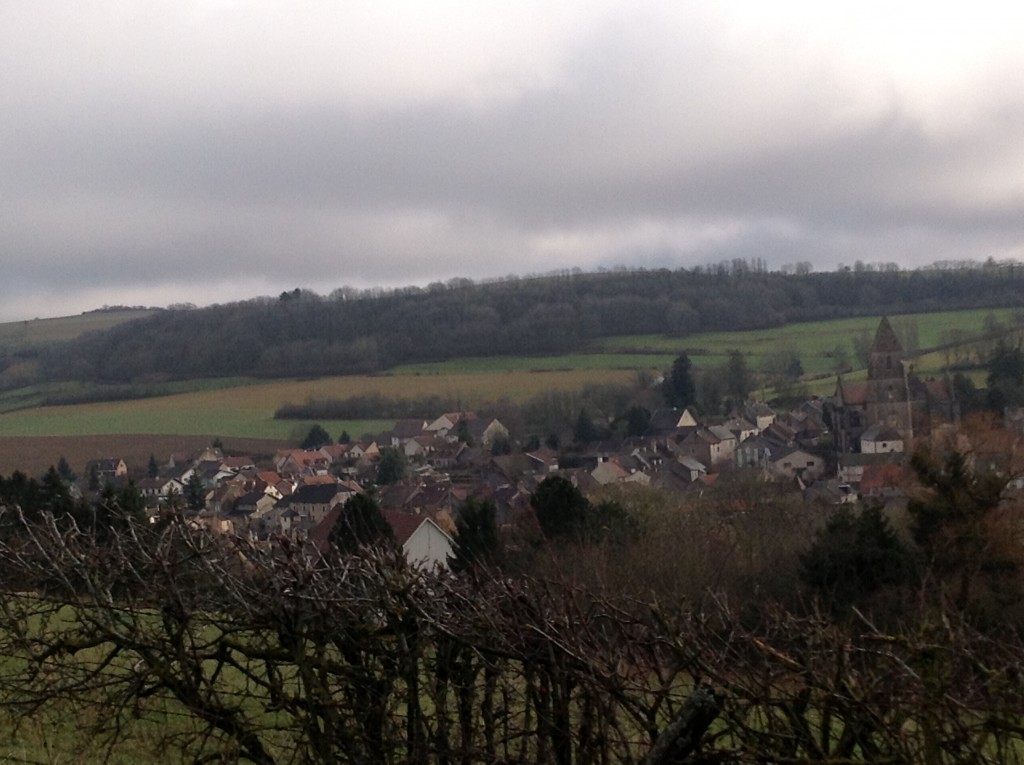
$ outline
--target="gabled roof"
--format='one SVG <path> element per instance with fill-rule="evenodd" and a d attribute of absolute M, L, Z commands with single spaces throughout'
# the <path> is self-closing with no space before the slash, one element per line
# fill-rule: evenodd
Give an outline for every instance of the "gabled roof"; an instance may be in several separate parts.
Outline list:
<path fill-rule="evenodd" d="M 790 447 L 776 448 L 769 456 L 769 460 L 774 464 L 778 463 L 790 457 L 795 454 L 805 455 L 804 456 L 816 458 L 815 454 L 797 446 Z"/>
<path fill-rule="evenodd" d="M 861 442 L 889 442 L 902 441 L 902 436 L 893 428 L 883 423 L 876 423 L 867 429 L 861 436 Z"/>
<path fill-rule="evenodd" d="M 290 500 L 291 504 L 324 504 L 333 503 L 339 492 L 339 486 L 335 483 L 329 484 L 309 484 L 300 486 L 291 496 Z"/>
<path fill-rule="evenodd" d="M 719 441 L 736 440 L 736 435 L 728 427 L 720 425 L 712 425 L 707 428 L 708 431 L 716 437 Z"/>
<path fill-rule="evenodd" d="M 451 541 L 451 537 L 433 519 L 428 516 L 392 510 L 386 510 L 381 512 L 394 533 L 396 542 L 403 547 L 424 523 L 434 526 L 437 530 Z"/>
<path fill-rule="evenodd" d="M 648 428 L 649 432 L 655 432 L 672 431 L 680 428 L 693 427 L 697 426 L 697 420 L 688 409 L 663 408 L 656 410 L 652 413 Z"/>
<path fill-rule="evenodd" d="M 467 420 L 467 428 L 471 437 L 478 440 L 482 439 L 488 429 L 495 425 L 500 429 L 504 429 L 504 426 L 495 418 L 476 418 Z"/>
<path fill-rule="evenodd" d="M 339 444 L 331 444 L 323 446 L 320 451 L 333 461 L 335 461 L 345 456 L 350 451 L 350 444 Z"/>
<path fill-rule="evenodd" d="M 723 422 L 721 426 L 735 433 L 753 430 L 757 430 L 757 426 L 745 418 L 737 416 L 728 419 Z"/>
<path fill-rule="evenodd" d="M 707 467 L 697 459 L 687 456 L 681 456 L 676 461 L 678 464 L 691 471 L 697 471 L 703 473 L 707 473 Z"/>
<path fill-rule="evenodd" d="M 772 441 L 762 435 L 758 435 L 747 439 L 737 446 L 737 451 L 749 452 L 753 450 L 761 451 L 766 450 L 770 452 L 779 448 L 777 442 Z"/>
<path fill-rule="evenodd" d="M 902 465 L 897 463 L 887 463 L 881 464 L 865 465 L 859 486 L 860 494 L 869 494 L 886 489 L 897 488 L 904 480 L 904 471 Z"/>
<path fill-rule="evenodd" d="M 843 404 L 849 405 L 853 404 L 857 405 L 866 403 L 868 395 L 868 391 L 869 387 L 867 382 L 852 382 L 844 381 L 841 376 L 837 380 L 837 396 Z"/>
<path fill-rule="evenodd" d="M 420 435 L 426 427 L 427 423 L 425 419 L 399 419 L 395 424 L 391 432 L 391 434 L 397 438 L 402 439 L 411 438 Z"/>

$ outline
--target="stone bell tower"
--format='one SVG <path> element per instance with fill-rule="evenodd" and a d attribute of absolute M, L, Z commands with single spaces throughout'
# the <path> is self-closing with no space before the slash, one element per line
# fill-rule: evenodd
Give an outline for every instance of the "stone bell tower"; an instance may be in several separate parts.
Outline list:
<path fill-rule="evenodd" d="M 866 414 L 869 425 L 882 424 L 898 431 L 908 445 L 913 440 L 912 414 L 907 372 L 904 363 L 902 347 L 887 317 L 882 317 L 870 353 L 868 368 L 868 386 L 866 400 Z"/>

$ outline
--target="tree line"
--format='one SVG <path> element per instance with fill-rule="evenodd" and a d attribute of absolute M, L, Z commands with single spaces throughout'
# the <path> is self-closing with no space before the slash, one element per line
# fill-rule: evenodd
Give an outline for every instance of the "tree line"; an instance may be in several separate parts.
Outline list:
<path fill-rule="evenodd" d="M 379 372 L 397 364 L 476 356 L 550 354 L 578 351 L 595 338 L 636 334 L 683 336 L 702 331 L 764 329 L 791 322 L 856 316 L 1024 304 L 1024 268 L 1011 263 L 972 268 L 935 268 L 910 271 L 851 269 L 820 273 L 786 273 L 736 267 L 562 274 L 481 284 L 460 280 L 447 285 L 365 293 L 339 290 L 326 297 L 298 289 L 280 296 L 196 309 L 162 310 L 148 317 L 46 349 L 35 349 L 39 379 L 88 381 L 108 384 L 202 377 L 249 375 L 269 377 Z M 0 365 L 19 369 L 18 382 L 25 383 L 24 359 L 11 357 Z"/>

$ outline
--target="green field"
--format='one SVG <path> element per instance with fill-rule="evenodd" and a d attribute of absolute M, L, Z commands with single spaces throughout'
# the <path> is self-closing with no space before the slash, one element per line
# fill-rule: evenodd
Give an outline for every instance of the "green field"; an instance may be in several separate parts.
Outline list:
<path fill-rule="evenodd" d="M 0 323 L 0 348 L 17 348 L 31 346 L 72 339 L 86 332 L 106 330 L 123 323 L 151 315 L 154 311 L 144 310 L 126 310 L 122 311 L 104 311 L 85 313 L 75 316 L 14 322 Z"/>
<path fill-rule="evenodd" d="M 823 396 L 834 392 L 835 350 L 842 347 L 855 368 L 854 339 L 872 336 L 878 325 L 878 316 L 822 322 L 804 323 L 762 331 L 706 333 L 682 338 L 638 336 L 604 338 L 593 343 L 593 352 L 543 357 L 472 358 L 397 367 L 384 375 L 368 377 L 335 377 L 316 380 L 267 382 L 248 379 L 189 381 L 167 385 L 177 394 L 117 402 L 45 407 L 38 406 L 44 395 L 87 390 L 73 386 L 40 386 L 0 394 L 0 436 L 140 434 L 217 435 L 227 437 L 291 439 L 308 423 L 274 420 L 274 411 L 284 404 L 300 404 L 312 399 L 339 399 L 372 393 L 395 399 L 433 396 L 458 400 L 467 408 L 505 399 L 520 402 L 546 390 L 578 390 L 589 384 L 633 384 L 638 369 L 654 375 L 666 370 L 679 353 L 686 351 L 697 368 L 722 364 L 730 351 L 741 351 L 753 371 L 765 369 L 773 355 L 794 350 L 801 359 L 809 392 Z M 928 351 L 949 340 L 952 331 L 960 332 L 963 338 L 980 335 L 991 318 L 1011 326 L 1015 313 L 1014 309 L 982 310 L 890 317 L 897 331 L 914 329 L 920 351 Z M 334 434 L 346 429 L 352 435 L 387 429 L 389 421 L 331 421 L 322 423 Z M 940 373 L 948 360 L 949 352 L 933 351 L 914 358 L 917 372 L 926 376 Z M 858 380 L 865 372 L 854 368 L 846 376 Z M 0 330 L 10 333 L 12 325 L 0 325 Z M 49 330 L 57 334 L 59 323 Z"/>
<path fill-rule="evenodd" d="M 719 332 L 691 335 L 684 338 L 670 338 L 662 336 L 631 336 L 603 338 L 594 345 L 607 352 L 677 354 L 681 352 L 723 354 L 734 349 L 753 356 L 763 356 L 783 347 L 794 346 L 805 361 L 828 353 L 840 345 L 852 353 L 854 336 L 862 332 L 874 333 L 881 317 L 873 316 L 829 321 L 791 324 L 780 328 L 742 332 Z M 920 349 L 935 348 L 943 342 L 945 333 L 958 330 L 970 334 L 978 334 L 983 330 L 986 320 L 990 316 L 1007 325 L 1012 324 L 1017 309 L 980 309 L 968 311 L 940 312 L 926 314 L 889 316 L 893 325 L 898 328 L 904 321 L 916 322 Z"/>

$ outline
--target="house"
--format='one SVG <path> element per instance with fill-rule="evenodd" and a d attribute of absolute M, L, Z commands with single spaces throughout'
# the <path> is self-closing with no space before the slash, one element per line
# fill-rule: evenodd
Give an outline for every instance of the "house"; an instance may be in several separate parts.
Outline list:
<path fill-rule="evenodd" d="M 706 428 L 698 428 L 687 436 L 678 444 L 677 452 L 682 455 L 692 457 L 712 468 L 730 460 L 737 445 L 737 440 L 731 431 L 721 426 L 711 426 Z"/>
<path fill-rule="evenodd" d="M 902 464 L 905 459 L 905 454 L 898 452 L 883 452 L 870 454 L 855 453 L 843 454 L 838 455 L 837 476 L 841 482 L 855 486 L 859 486 L 866 468 L 873 465 L 896 463 Z"/>
<path fill-rule="evenodd" d="M 699 421 L 690 409 L 663 408 L 655 410 L 652 414 L 648 428 L 648 433 L 655 437 L 661 437 L 684 434 L 698 427 Z"/>
<path fill-rule="evenodd" d="M 677 475 L 683 476 L 689 484 L 698 480 L 703 476 L 707 474 L 707 467 L 699 461 L 691 457 L 683 456 L 677 459 L 675 464 L 670 467 Z"/>
<path fill-rule="evenodd" d="M 878 454 L 892 452 L 904 452 L 904 442 L 900 434 L 894 429 L 883 423 L 876 423 L 862 433 L 860 439 L 860 451 L 865 454 Z"/>
<path fill-rule="evenodd" d="M 311 450 L 295 449 L 279 450 L 274 457 L 274 468 L 277 473 L 284 475 L 326 474 L 332 462 L 331 457 L 319 449 Z"/>
<path fill-rule="evenodd" d="M 436 450 L 426 455 L 426 463 L 436 470 L 446 470 L 455 465 L 461 452 L 467 448 L 465 444 L 460 442 L 450 443 L 441 442 Z"/>
<path fill-rule="evenodd" d="M 254 469 L 256 467 L 254 459 L 251 456 L 232 456 L 224 457 L 220 463 L 223 469 L 237 472 Z"/>
<path fill-rule="evenodd" d="M 446 442 L 441 442 L 434 434 L 428 435 L 420 435 L 406 440 L 400 445 L 396 447 L 402 450 L 406 457 L 411 460 L 420 461 L 425 461 L 428 455 L 436 451 L 439 445 L 442 445 Z"/>
<path fill-rule="evenodd" d="M 165 482 L 159 478 L 155 478 L 145 477 L 136 482 L 136 488 L 141 496 L 149 503 L 162 497 L 161 492 Z"/>
<path fill-rule="evenodd" d="M 477 418 L 467 420 L 467 428 L 468 434 L 473 443 L 487 448 L 491 447 L 496 441 L 509 438 L 509 431 L 500 421 L 494 418 Z"/>
<path fill-rule="evenodd" d="M 90 477 L 95 475 L 100 482 L 111 481 L 119 479 L 126 478 L 128 474 L 128 468 L 123 459 L 115 458 L 102 458 L 87 462 L 86 467 L 86 475 Z"/>
<path fill-rule="evenodd" d="M 475 412 L 451 412 L 443 414 L 439 417 L 426 425 L 425 430 L 435 434 L 440 438 L 445 438 L 450 436 L 456 429 L 460 422 L 466 422 L 467 426 L 469 422 L 477 418 Z"/>
<path fill-rule="evenodd" d="M 318 484 L 300 485 L 287 501 L 288 509 L 292 512 L 291 525 L 295 530 L 311 529 L 319 523 L 336 504 L 344 503 L 352 494 L 351 490 L 336 483 Z"/>
<path fill-rule="evenodd" d="M 771 455 L 767 466 L 770 473 L 775 477 L 784 479 L 798 478 L 805 483 L 810 483 L 818 479 L 823 475 L 825 468 L 824 460 L 820 456 L 796 447 L 780 449 Z"/>
<path fill-rule="evenodd" d="M 902 493 L 902 486 L 905 481 L 904 469 L 902 465 L 897 463 L 870 464 L 864 467 L 858 489 L 861 497 L 887 497 L 896 496 Z"/>
<path fill-rule="evenodd" d="M 748 401 L 744 407 L 744 418 L 753 423 L 759 432 L 766 430 L 776 419 L 776 413 L 766 404 L 762 402 Z"/>
<path fill-rule="evenodd" d="M 772 451 L 780 451 L 785 448 L 779 446 L 763 436 L 756 436 L 747 439 L 737 446 L 733 456 L 734 465 L 739 468 L 767 468 L 771 460 Z"/>
<path fill-rule="evenodd" d="M 590 474 L 599 484 L 604 485 L 622 482 L 628 479 L 631 475 L 629 471 L 623 467 L 615 460 L 610 459 L 600 461 Z"/>
<path fill-rule="evenodd" d="M 557 451 L 550 449 L 540 449 L 524 454 L 532 462 L 533 471 L 539 474 L 547 474 L 555 472 L 559 469 L 559 456 Z"/>
<path fill-rule="evenodd" d="M 449 567 L 449 560 L 454 554 L 454 539 L 437 524 L 432 518 L 398 511 L 381 511 L 394 532 L 396 541 L 400 546 L 406 558 L 411 564 L 426 569 L 432 569 L 438 567 L 445 568 Z"/>
<path fill-rule="evenodd" d="M 349 455 L 357 460 L 368 459 L 377 459 L 380 455 L 379 445 L 374 441 L 362 441 L 352 445 L 349 451 Z"/>
<path fill-rule="evenodd" d="M 338 443 L 336 444 L 329 444 L 321 447 L 320 451 L 328 457 L 332 465 L 344 459 L 348 456 L 350 449 L 350 445 Z"/>
<path fill-rule="evenodd" d="M 454 553 L 454 542 L 451 536 L 430 517 L 397 510 L 381 510 L 382 515 L 393 531 L 395 540 L 402 550 L 408 562 L 424 569 L 431 569 L 437 567 L 447 568 L 449 559 Z M 339 504 L 333 507 L 316 526 L 310 534 L 310 540 L 316 550 L 322 555 L 327 553 L 330 548 L 330 534 L 344 510 L 343 505 Z"/>
<path fill-rule="evenodd" d="M 757 435 L 760 433 L 760 429 L 754 424 L 742 417 L 732 417 L 722 422 L 721 426 L 725 428 L 734 435 L 738 443 L 742 443 L 748 439 Z"/>
<path fill-rule="evenodd" d="M 423 435 L 428 424 L 426 420 L 420 419 L 402 419 L 397 421 L 392 429 L 386 436 L 389 440 L 392 447 L 400 447 L 410 440 Z"/>
<path fill-rule="evenodd" d="M 165 498 L 174 495 L 182 496 L 185 489 L 185 485 L 178 477 L 171 477 L 162 481 L 158 491 L 158 497 Z"/>

